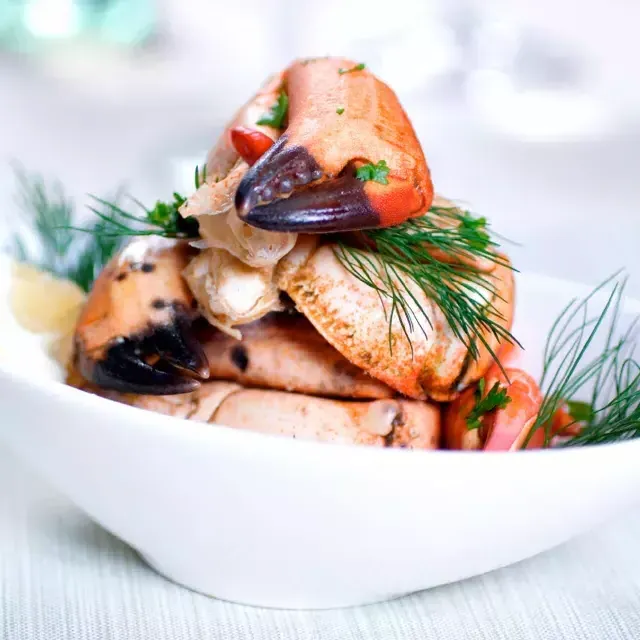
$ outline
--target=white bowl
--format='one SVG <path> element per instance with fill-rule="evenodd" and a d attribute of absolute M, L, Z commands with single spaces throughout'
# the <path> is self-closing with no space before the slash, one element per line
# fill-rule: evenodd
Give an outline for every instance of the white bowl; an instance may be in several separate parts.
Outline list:
<path fill-rule="evenodd" d="M 514 453 L 436 452 L 382 449 L 296 441 L 211 425 L 185 422 L 111 402 L 53 382 L 32 381 L 0 367 L 0 435 L 15 450 L 52 481 L 95 520 L 136 549 L 158 572 L 192 589 L 227 600 L 261 606 L 291 608 L 328 608 L 370 603 L 454 581 L 510 564 L 562 543 L 637 501 L 640 488 L 640 441 L 594 447 Z M 553 318 L 570 297 L 586 293 L 587 288 L 538 276 L 519 276 L 517 334 L 530 349 L 528 366 L 537 372 L 544 338 Z M 640 303 L 627 300 L 625 314 L 638 314 Z"/>

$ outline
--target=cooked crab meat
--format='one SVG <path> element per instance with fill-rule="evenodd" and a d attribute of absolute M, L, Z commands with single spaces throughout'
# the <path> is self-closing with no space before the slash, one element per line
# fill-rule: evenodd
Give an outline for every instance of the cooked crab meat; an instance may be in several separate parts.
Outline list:
<path fill-rule="evenodd" d="M 304 316 L 297 314 L 273 313 L 258 321 L 242 327 L 242 340 L 238 341 L 222 332 L 209 330 L 204 334 L 199 336 L 208 359 L 212 379 L 232 380 L 247 386 L 277 389 L 327 397 L 333 397 L 377 399 L 392 397 L 396 393 L 390 387 L 370 376 L 350 362 L 327 342 L 315 329 Z"/>
<path fill-rule="evenodd" d="M 273 267 L 253 268 L 245 264 L 222 249 L 206 249 L 193 259 L 183 272 L 184 277 L 197 301 L 203 316 L 213 325 L 237 339 L 241 339 L 241 332 L 233 327 L 248 323 L 260 318 L 270 312 L 282 309 L 278 290 L 273 280 Z"/>

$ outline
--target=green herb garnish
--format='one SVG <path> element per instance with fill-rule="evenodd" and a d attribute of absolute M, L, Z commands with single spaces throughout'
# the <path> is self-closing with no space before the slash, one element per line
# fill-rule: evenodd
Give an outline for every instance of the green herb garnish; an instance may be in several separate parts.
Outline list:
<path fill-rule="evenodd" d="M 89 228 L 71 227 L 73 230 L 86 232 L 106 238 L 118 238 L 155 235 L 167 238 L 186 239 L 199 237 L 199 224 L 194 217 L 183 217 L 178 211 L 187 199 L 175 191 L 170 202 L 157 201 L 153 208 L 148 209 L 139 201 L 134 198 L 129 198 L 142 212 L 135 214 L 125 210 L 115 202 L 111 202 L 94 196 L 90 196 L 97 205 L 88 207 L 100 220 L 100 225 Z M 194 174 L 194 183 L 197 190 L 206 181 L 206 163 L 201 170 L 197 165 Z"/>
<path fill-rule="evenodd" d="M 485 387 L 485 380 L 481 379 L 478 384 L 474 393 L 475 405 L 466 417 L 467 427 L 470 430 L 480 428 L 483 417 L 489 412 L 498 409 L 503 409 L 511 402 L 511 398 L 507 394 L 507 389 L 501 386 L 499 382 L 495 383 L 486 396 L 484 395 Z"/>
<path fill-rule="evenodd" d="M 136 215 L 120 207 L 121 196 L 108 199 L 91 196 L 93 204 L 88 207 L 98 218 L 86 228 L 78 226 L 74 203 L 65 193 L 60 183 L 56 182 L 47 185 L 40 175 L 29 175 L 20 168 L 15 168 L 19 188 L 18 201 L 25 214 L 25 223 L 35 231 L 35 243 L 26 241 L 24 234 L 16 234 L 13 239 L 12 252 L 18 260 L 27 262 L 60 277 L 72 280 L 84 290 L 89 291 L 94 281 L 110 258 L 120 249 L 126 237 L 156 235 L 169 238 L 195 238 L 199 236 L 198 221 L 193 217 L 183 218 L 178 211 L 186 199 L 175 192 L 170 202 L 157 202 L 153 208 L 148 209 L 135 199 L 130 198 L 142 212 Z M 201 171 L 196 167 L 195 176 L 196 187 L 203 183 L 206 178 L 206 167 Z M 88 236 L 88 240 L 76 242 L 76 231 L 82 231 Z"/>
<path fill-rule="evenodd" d="M 390 171 L 390 169 L 385 160 L 381 160 L 375 165 L 371 163 L 363 165 L 356 170 L 356 178 L 362 181 L 373 181 L 386 185 L 389 183 L 387 177 Z"/>
<path fill-rule="evenodd" d="M 197 165 L 195 168 L 194 182 L 196 190 L 203 184 L 206 182 L 206 176 L 207 166 L 205 162 L 201 170 Z"/>
<path fill-rule="evenodd" d="M 525 442 L 525 447 L 536 430 L 544 429 L 544 446 L 550 446 L 553 437 L 552 420 L 557 410 L 567 405 L 573 421 L 567 428 L 577 424 L 581 426 L 580 434 L 569 439 L 564 445 L 589 444 L 632 438 L 640 435 L 640 368 L 633 355 L 635 348 L 635 322 L 621 338 L 615 339 L 626 280 L 616 281 L 617 274 L 606 280 L 579 302 L 576 298 L 564 308 L 552 326 L 546 341 L 540 386 L 544 398 L 536 421 Z M 595 296 L 613 282 L 615 283 L 600 313 L 592 315 L 589 309 Z M 591 398 L 588 402 L 576 400 L 589 387 L 593 387 Z M 605 339 L 603 347 L 592 354 L 593 342 L 601 336 Z"/>
<path fill-rule="evenodd" d="M 121 238 L 103 236 L 104 223 L 99 219 L 90 229 L 91 237 L 75 246 L 73 226 L 77 217 L 72 199 L 66 196 L 60 183 L 56 182 L 47 185 L 42 177 L 36 174 L 28 174 L 20 168 L 15 168 L 19 188 L 18 201 L 25 215 L 24 220 L 27 226 L 32 227 L 35 243 L 27 243 L 23 234 L 15 234 L 12 250 L 18 260 L 32 264 L 54 275 L 73 281 L 85 291 L 89 291 L 95 279 L 104 266 L 121 245 Z"/>
<path fill-rule="evenodd" d="M 586 422 L 591 420 L 594 415 L 593 407 L 588 402 L 578 401 L 569 401 L 567 404 L 568 412 L 571 418 L 576 422 Z"/>
<path fill-rule="evenodd" d="M 345 109 L 342 107 L 340 107 L 336 109 L 336 113 L 339 115 L 342 115 L 344 113 Z"/>
<path fill-rule="evenodd" d="M 441 309 L 454 335 L 465 344 L 471 357 L 477 358 L 480 345 L 484 345 L 497 360 L 484 335 L 488 332 L 500 340 L 517 342 L 504 326 L 505 321 L 491 301 L 500 295 L 491 276 L 480 272 L 471 262 L 470 258 L 486 260 L 511 268 L 508 262 L 496 253 L 497 244 L 489 236 L 486 221 L 458 208 L 435 208 L 427 215 L 411 219 L 393 227 L 365 230 L 360 233 L 373 250 L 365 251 L 339 240 L 335 252 L 342 265 L 356 278 L 376 291 L 387 312 L 389 324 L 389 347 L 392 351 L 392 333 L 394 320 L 398 322 L 410 346 L 412 333 L 416 327 L 426 336 L 432 327 L 432 320 L 416 298 L 411 286 L 416 285 Z"/>
<path fill-rule="evenodd" d="M 173 198 L 170 202 L 157 201 L 152 209 L 148 209 L 138 200 L 131 198 L 132 202 L 142 211 L 137 215 L 126 211 L 116 203 L 107 201 L 94 196 L 90 196 L 103 209 L 93 206 L 88 207 L 102 220 L 103 226 L 100 230 L 102 236 L 111 237 L 158 236 L 167 238 L 182 239 L 195 238 L 199 237 L 199 225 L 196 219 L 192 217 L 185 218 L 180 215 L 179 208 L 184 204 L 185 198 L 174 191 Z M 74 227 L 75 230 L 96 234 L 96 229 Z"/>
<path fill-rule="evenodd" d="M 600 401 L 589 417 L 576 421 L 581 423 L 580 433 L 567 441 L 564 446 L 598 444 L 626 440 L 640 437 L 640 364 L 633 358 L 616 357 L 611 362 L 610 382 L 606 386 L 608 395 L 611 399 L 607 401 Z"/>
<path fill-rule="evenodd" d="M 281 92 L 278 97 L 277 101 L 271 107 L 269 113 L 264 114 L 257 122 L 256 124 L 270 126 L 278 129 L 282 128 L 287 114 L 289 101 L 287 94 L 283 92 Z"/>
<path fill-rule="evenodd" d="M 338 73 L 341 75 L 348 73 L 356 72 L 365 69 L 366 65 L 365 63 L 359 63 L 350 68 L 339 68 Z"/>
<path fill-rule="evenodd" d="M 632 439 L 640 436 L 640 364 L 636 358 L 637 333 L 638 317 L 634 320 L 620 338 L 614 341 L 614 334 L 619 333 L 619 324 L 627 277 L 617 281 L 601 314 L 593 323 L 592 333 L 602 330 L 605 335 L 605 343 L 602 351 L 583 366 L 591 375 L 588 382 L 593 386 L 590 401 L 582 403 L 572 401 L 568 403 L 571 415 L 581 428 L 579 434 L 564 442 L 562 446 L 569 446 L 606 443 Z M 575 416 L 573 412 L 582 404 L 584 409 Z"/>

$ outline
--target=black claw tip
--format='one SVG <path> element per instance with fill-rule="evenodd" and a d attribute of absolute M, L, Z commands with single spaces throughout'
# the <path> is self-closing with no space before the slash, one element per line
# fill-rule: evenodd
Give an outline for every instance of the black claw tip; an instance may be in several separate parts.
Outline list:
<path fill-rule="evenodd" d="M 157 365 L 149 365 L 141 358 L 120 348 L 124 343 L 110 349 L 105 359 L 98 362 L 92 367 L 91 380 L 100 387 L 126 393 L 131 393 L 147 395 L 168 395 L 186 393 L 193 391 L 199 388 L 201 384 L 198 380 L 186 376 L 176 371 L 164 370 Z"/>
<path fill-rule="evenodd" d="M 280 195 L 290 193 L 295 186 L 303 186 L 312 181 L 319 180 L 323 175 L 321 168 L 311 154 L 302 146 L 286 146 L 287 136 L 283 135 L 260 159 L 244 176 L 237 190 L 235 198 L 235 205 L 241 219 L 260 202 L 267 202 Z"/>
<path fill-rule="evenodd" d="M 334 180 L 310 186 L 294 193 L 288 198 L 251 208 L 243 217 L 246 223 L 265 230 L 284 232 L 324 233 L 379 227 L 380 222 L 379 215 L 372 209 L 364 191 L 364 183 L 349 173 Z"/>
<path fill-rule="evenodd" d="M 191 334 L 189 323 L 183 315 L 177 314 L 172 324 L 152 327 L 142 335 L 122 339 L 108 348 L 104 357 L 96 362 L 79 348 L 77 363 L 80 373 L 100 387 L 126 393 L 132 393 L 150 395 L 167 395 L 191 392 L 200 387 L 200 380 L 209 378 L 209 365 L 201 345 Z"/>
<path fill-rule="evenodd" d="M 201 378 L 209 378 L 209 365 L 201 344 L 191 334 L 189 323 L 181 316 L 177 316 L 173 324 L 156 328 L 148 339 L 150 348 L 173 366 L 191 372 Z"/>

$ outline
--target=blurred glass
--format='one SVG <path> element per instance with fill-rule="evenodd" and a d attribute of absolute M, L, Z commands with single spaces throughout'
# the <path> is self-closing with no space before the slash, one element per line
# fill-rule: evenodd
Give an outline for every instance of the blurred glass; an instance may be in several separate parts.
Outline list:
<path fill-rule="evenodd" d="M 572 2 L 561 0 L 457 0 L 447 6 L 467 19 L 466 38 L 460 42 L 466 50 L 465 58 L 468 62 L 464 94 L 469 109 L 491 130 L 528 142 L 571 141 L 590 139 L 602 139 L 639 124 L 640 91 L 637 83 L 629 82 L 636 74 L 634 61 L 640 56 L 640 46 L 632 26 L 640 17 L 640 5 L 623 0 L 599 1 L 580 4 L 579 10 Z M 469 15 L 474 19 L 469 29 Z"/>
<path fill-rule="evenodd" d="M 470 46 L 475 55 L 475 67 L 470 70 L 466 86 L 466 95 L 470 107 L 494 129 L 506 134 L 529 141 L 597 137 L 610 132 L 612 115 L 591 89 L 585 59 L 579 52 L 542 30 L 538 30 L 487 12 L 480 20 L 471 36 Z"/>
<path fill-rule="evenodd" d="M 157 25 L 157 12 L 154 0 L 0 0 L 0 48 L 21 52 L 39 53 L 53 46 L 69 46 L 80 42 L 84 44 L 130 46 L 142 43 L 152 35 Z"/>

